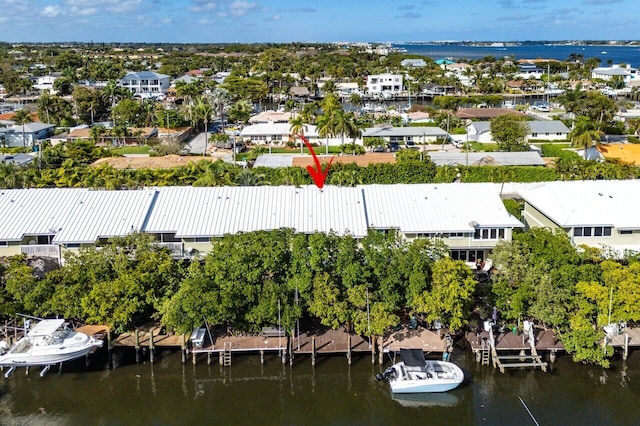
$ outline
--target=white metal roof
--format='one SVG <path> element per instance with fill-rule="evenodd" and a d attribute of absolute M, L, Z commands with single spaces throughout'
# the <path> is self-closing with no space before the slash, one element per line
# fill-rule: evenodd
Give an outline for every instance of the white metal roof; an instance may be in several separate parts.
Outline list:
<path fill-rule="evenodd" d="M 284 228 L 291 228 L 301 233 L 326 232 L 332 231 L 338 234 L 349 234 L 359 237 L 366 235 L 367 227 L 362 192 L 355 188 L 326 187 L 321 191 L 315 186 L 295 187 L 289 186 L 265 187 L 225 187 L 205 188 L 183 187 L 160 188 L 158 199 L 151 213 L 146 229 L 148 233 L 163 232 L 175 232 L 177 237 L 221 236 L 227 234 Z"/>
<path fill-rule="evenodd" d="M 529 185 L 518 190 L 519 195 L 527 202 L 533 206 L 558 225 L 563 227 L 584 226 L 613 226 L 619 229 L 640 229 L 640 220 L 638 214 L 640 207 L 640 182 L 636 180 L 623 180 L 607 181 L 598 180 L 590 181 L 547 182 Z"/>
<path fill-rule="evenodd" d="M 329 232 L 364 237 L 368 228 L 385 229 L 395 228 L 406 233 L 435 232 L 470 232 L 476 222 L 478 227 L 522 227 L 521 223 L 507 213 L 499 197 L 500 184 L 449 184 L 389 185 L 372 185 L 347 188 L 328 185 L 321 191 L 316 186 L 214 187 L 210 188 L 178 187 L 125 191 L 98 191 L 86 189 L 28 189 L 0 191 L 0 206 L 4 219 L 0 223 L 0 241 L 21 241 L 25 235 L 55 235 L 53 243 L 91 243 L 100 238 L 126 235 L 134 231 L 153 233 L 175 233 L 178 238 L 211 237 L 232 233 L 291 228 L 300 233 Z"/>
<path fill-rule="evenodd" d="M 466 184 L 454 183 L 450 184 L 388 185 L 370 185 L 361 187 L 364 193 L 370 227 L 377 229 L 397 228 L 404 233 L 449 232 L 472 232 L 476 226 L 481 228 L 492 227 L 523 227 L 522 223 L 507 212 L 499 196 L 499 189 L 493 184 Z"/>
<path fill-rule="evenodd" d="M 141 230 L 153 200 L 154 190 L 120 191 L 96 191 L 87 189 L 55 188 L 53 189 L 21 189 L 0 191 L 0 210 L 3 214 L 3 219 L 0 223 L 0 241 L 20 241 L 26 235 L 48 235 L 55 234 L 53 241 L 57 243 L 91 243 L 102 237 L 108 237 L 127 234 L 134 230 Z"/>

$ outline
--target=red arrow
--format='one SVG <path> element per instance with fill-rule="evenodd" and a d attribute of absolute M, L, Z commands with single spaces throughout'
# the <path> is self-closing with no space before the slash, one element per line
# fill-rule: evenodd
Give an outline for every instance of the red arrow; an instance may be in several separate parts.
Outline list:
<path fill-rule="evenodd" d="M 315 164 L 315 169 L 311 166 L 307 166 L 307 169 L 311 175 L 316 185 L 320 189 L 322 189 L 332 162 L 335 157 L 331 157 L 331 158 L 325 170 L 323 171 L 319 160 L 313 149 L 312 145 L 309 142 L 304 136 L 298 134 L 297 136 L 301 138 L 311 153 L 313 157 Z"/>

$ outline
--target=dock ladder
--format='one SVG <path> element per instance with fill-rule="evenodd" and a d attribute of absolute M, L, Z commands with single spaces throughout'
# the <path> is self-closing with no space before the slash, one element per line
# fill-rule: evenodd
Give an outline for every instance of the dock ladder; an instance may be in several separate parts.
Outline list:
<path fill-rule="evenodd" d="M 225 343 L 224 347 L 223 360 L 223 365 L 226 367 L 231 366 L 231 343 Z"/>
<path fill-rule="evenodd" d="M 482 342 L 481 355 L 481 365 L 486 366 L 490 365 L 490 344 L 487 340 L 483 340 Z"/>

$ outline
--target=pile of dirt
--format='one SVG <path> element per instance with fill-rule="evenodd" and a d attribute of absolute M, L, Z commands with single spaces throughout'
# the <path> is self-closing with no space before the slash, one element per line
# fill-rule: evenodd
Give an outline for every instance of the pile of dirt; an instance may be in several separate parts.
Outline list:
<path fill-rule="evenodd" d="M 382 163 L 396 163 L 395 155 L 392 153 L 367 153 L 363 155 L 339 155 L 334 157 L 333 163 L 354 163 L 360 166 L 365 166 L 369 164 Z M 293 162 L 293 166 L 301 167 L 305 167 L 309 165 L 314 166 L 315 164 L 312 156 L 305 157 L 294 157 Z M 332 156 L 319 156 L 321 164 L 327 164 L 330 160 Z"/>

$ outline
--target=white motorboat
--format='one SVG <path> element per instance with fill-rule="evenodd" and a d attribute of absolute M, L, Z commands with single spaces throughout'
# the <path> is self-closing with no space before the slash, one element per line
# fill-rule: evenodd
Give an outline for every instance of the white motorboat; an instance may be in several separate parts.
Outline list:
<path fill-rule="evenodd" d="M 389 382 L 391 389 L 394 394 L 405 393 L 420 393 L 445 392 L 453 389 L 460 385 L 464 379 L 464 373 L 458 366 L 450 362 L 434 360 L 425 360 L 423 352 L 418 349 L 416 350 L 400 349 L 400 355 L 403 361 L 395 364 L 385 370 L 385 372 L 376 376 L 376 380 L 385 380 Z"/>
<path fill-rule="evenodd" d="M 37 366 L 49 366 L 79 358 L 94 351 L 102 345 L 102 341 L 82 333 L 74 331 L 68 328 L 64 319 L 44 319 L 37 322 L 34 326 L 30 328 L 30 321 L 25 321 L 24 336 L 17 341 L 13 346 L 9 347 L 4 341 L 0 341 L 0 367 Z"/>

